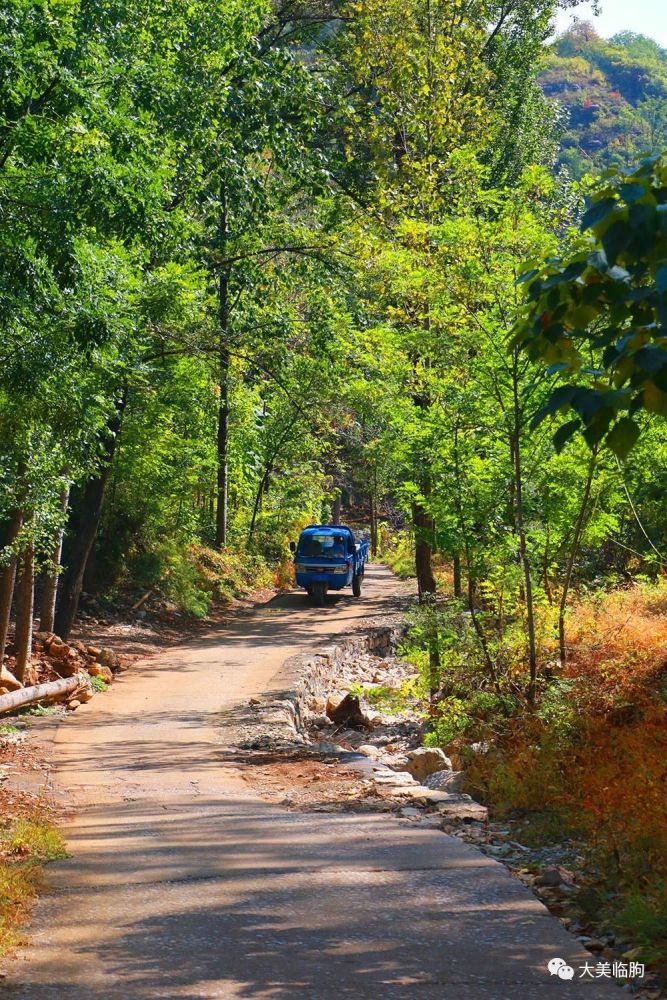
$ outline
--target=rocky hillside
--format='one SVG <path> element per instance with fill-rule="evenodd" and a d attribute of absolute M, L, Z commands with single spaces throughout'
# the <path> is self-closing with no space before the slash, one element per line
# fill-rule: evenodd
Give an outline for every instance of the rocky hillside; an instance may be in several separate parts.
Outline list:
<path fill-rule="evenodd" d="M 667 147 L 667 51 L 647 36 L 624 31 L 607 41 L 597 35 L 592 25 L 582 22 L 558 38 L 549 51 L 540 75 L 540 82 L 546 96 L 563 110 L 564 126 L 560 160 L 576 176 L 613 166 L 621 166 L 643 152 L 653 152 Z"/>

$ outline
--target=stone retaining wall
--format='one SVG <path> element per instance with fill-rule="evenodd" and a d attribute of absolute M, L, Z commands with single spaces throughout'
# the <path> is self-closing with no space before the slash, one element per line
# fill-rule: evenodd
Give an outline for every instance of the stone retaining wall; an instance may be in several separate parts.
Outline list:
<path fill-rule="evenodd" d="M 372 628 L 362 634 L 351 636 L 313 652 L 294 655 L 285 662 L 278 677 L 279 688 L 270 699 L 251 704 L 254 719 L 245 719 L 246 723 L 251 723 L 249 737 L 241 742 L 240 746 L 247 749 L 270 747 L 278 748 L 308 742 L 304 721 L 314 700 L 324 699 L 338 686 L 347 665 L 361 655 L 369 653 L 381 657 L 392 654 L 403 631 L 399 626 Z"/>

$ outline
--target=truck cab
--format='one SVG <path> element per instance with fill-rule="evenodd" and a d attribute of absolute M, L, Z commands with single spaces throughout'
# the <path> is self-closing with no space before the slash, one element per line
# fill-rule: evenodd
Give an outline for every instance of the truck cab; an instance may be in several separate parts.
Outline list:
<path fill-rule="evenodd" d="M 358 541 L 350 528 L 343 525 L 310 525 L 302 531 L 296 546 L 292 543 L 297 584 L 306 590 L 313 603 L 322 606 L 328 590 L 338 590 L 351 585 L 355 597 L 361 596 L 361 584 L 368 555 L 368 541 Z"/>

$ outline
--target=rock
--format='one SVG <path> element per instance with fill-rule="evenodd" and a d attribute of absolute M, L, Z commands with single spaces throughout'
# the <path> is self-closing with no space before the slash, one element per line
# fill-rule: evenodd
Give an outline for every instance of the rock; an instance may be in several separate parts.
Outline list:
<path fill-rule="evenodd" d="M 332 742 L 322 740 L 314 744 L 314 748 L 317 752 L 328 755 L 340 755 L 342 749 L 340 745 Z"/>
<path fill-rule="evenodd" d="M 370 758 L 377 759 L 381 756 L 381 752 L 376 746 L 369 744 L 362 744 L 357 747 L 357 751 L 361 753 Z"/>
<path fill-rule="evenodd" d="M 559 886 L 562 880 L 561 875 L 557 868 L 546 868 L 541 874 L 537 876 L 534 883 L 536 886 L 551 887 Z"/>
<path fill-rule="evenodd" d="M 488 818 L 488 812 L 486 808 L 470 799 L 470 801 L 461 801 L 459 796 L 451 796 L 449 801 L 439 803 L 437 809 L 441 816 L 458 821 L 473 821 L 486 822 Z"/>
<path fill-rule="evenodd" d="M 426 813 L 422 813 L 420 816 L 419 825 L 422 827 L 441 830 L 443 829 L 443 819 L 438 815 Z"/>
<path fill-rule="evenodd" d="M 35 631 L 33 634 L 33 638 L 44 643 L 51 641 L 55 636 L 54 632 L 42 631 Z"/>
<path fill-rule="evenodd" d="M 422 783 L 427 787 L 431 789 L 453 792 L 459 792 L 463 781 L 464 771 L 443 770 L 434 772 L 423 779 Z"/>
<path fill-rule="evenodd" d="M 121 656 L 113 650 L 107 647 L 104 647 L 100 649 L 96 659 L 101 664 L 115 670 L 120 669 L 122 665 Z"/>
<path fill-rule="evenodd" d="M 361 710 L 359 698 L 349 692 L 337 706 L 331 699 L 327 700 L 326 715 L 337 725 L 344 725 L 353 728 L 368 728 L 368 723 Z"/>
<path fill-rule="evenodd" d="M 45 644 L 46 650 L 50 657 L 57 660 L 65 660 L 71 653 L 70 647 L 59 638 L 55 636 Z"/>
<path fill-rule="evenodd" d="M 96 660 L 98 660 L 100 656 L 101 652 L 101 648 L 90 645 L 86 646 L 87 653 L 91 656 Z"/>
<path fill-rule="evenodd" d="M 308 720 L 311 727 L 318 729 L 322 729 L 333 726 L 333 724 L 327 716 L 322 714 L 311 716 Z"/>
<path fill-rule="evenodd" d="M 67 703 L 66 707 L 68 711 L 73 711 L 77 709 L 83 703 L 77 699 L 73 699 L 68 702 Z"/>
<path fill-rule="evenodd" d="M 402 807 L 399 811 L 399 815 L 408 818 L 413 818 L 422 816 L 421 810 L 415 807 L 411 807 Z"/>
<path fill-rule="evenodd" d="M 407 772 L 395 772 L 387 770 L 374 775 L 374 780 L 379 784 L 391 786 L 407 786 L 415 784 L 415 779 Z"/>
<path fill-rule="evenodd" d="M 385 764 L 393 770 L 398 771 L 403 771 L 407 770 L 409 761 L 407 755 L 384 755 L 382 759 Z"/>
<path fill-rule="evenodd" d="M 71 677 L 78 673 L 80 669 L 80 665 L 78 660 L 75 655 L 70 654 L 65 659 L 57 659 L 53 664 L 53 668 L 61 677 L 66 678 Z"/>
<path fill-rule="evenodd" d="M 447 769 L 452 771 L 452 764 L 441 749 L 437 748 L 422 747 L 408 752 L 408 762 L 406 769 L 419 781 L 428 776 L 438 771 Z"/>
<path fill-rule="evenodd" d="M 7 693 L 21 689 L 24 685 L 3 665 L 0 671 L 0 683 Z"/>
<path fill-rule="evenodd" d="M 582 945 L 589 951 L 595 953 L 603 951 L 605 947 L 604 943 L 595 938 L 585 936 L 581 936 L 579 939 Z"/>
<path fill-rule="evenodd" d="M 113 680 L 113 674 L 110 668 L 99 663 L 95 663 L 88 667 L 88 672 L 90 676 L 100 677 L 106 684 L 111 684 Z"/>

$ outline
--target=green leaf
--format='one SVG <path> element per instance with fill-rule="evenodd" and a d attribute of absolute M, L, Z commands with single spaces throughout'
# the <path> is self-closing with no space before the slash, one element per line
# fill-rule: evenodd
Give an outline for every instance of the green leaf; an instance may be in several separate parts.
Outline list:
<path fill-rule="evenodd" d="M 581 426 L 580 419 L 574 419 L 561 426 L 553 436 L 553 443 L 556 451 L 559 455 L 565 446 L 570 440 Z"/>
<path fill-rule="evenodd" d="M 614 210 L 618 204 L 615 198 L 607 197 L 593 203 L 591 207 L 586 211 L 582 219 L 580 228 L 582 232 L 592 228 L 598 225 L 608 217 Z"/>
<path fill-rule="evenodd" d="M 653 375 L 662 369 L 667 363 L 667 350 L 652 344 L 644 347 L 637 351 L 634 357 L 636 363 L 642 372 Z"/>
<path fill-rule="evenodd" d="M 625 459 L 635 444 L 640 434 L 639 426 L 629 417 L 622 417 L 614 426 L 607 436 L 606 443 L 609 447 L 621 460 Z"/>
<path fill-rule="evenodd" d="M 633 183 L 626 183 L 621 185 L 619 190 L 621 195 L 626 202 L 630 204 L 644 197 L 647 193 L 647 187 L 641 183 L 635 182 Z"/>

